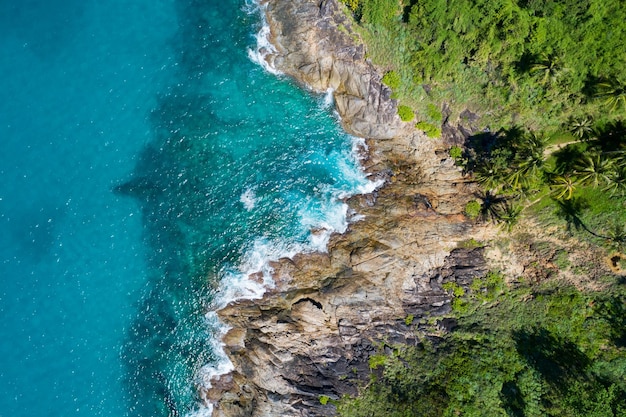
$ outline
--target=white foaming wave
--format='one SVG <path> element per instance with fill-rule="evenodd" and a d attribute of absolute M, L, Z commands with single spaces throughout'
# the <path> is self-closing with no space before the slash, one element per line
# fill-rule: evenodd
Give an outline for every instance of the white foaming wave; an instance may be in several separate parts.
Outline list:
<path fill-rule="evenodd" d="M 256 41 L 256 45 L 254 49 L 248 48 L 248 58 L 259 65 L 268 72 L 277 75 L 283 74 L 273 66 L 273 62 L 269 58 L 277 54 L 277 50 L 270 40 L 271 31 L 266 19 L 264 11 L 265 6 L 254 2 L 252 6 L 248 6 L 250 11 L 249 13 L 259 13 L 262 19 L 262 24 L 261 28 L 255 37 Z"/>
<path fill-rule="evenodd" d="M 234 367 L 224 351 L 223 337 L 229 328 L 220 322 L 215 311 L 237 300 L 262 298 L 266 290 L 274 287 L 272 263 L 282 258 L 293 258 L 297 253 L 327 252 L 329 239 L 334 232 L 344 233 L 347 229 L 349 222 L 361 221 L 365 217 L 352 212 L 348 217 L 348 206 L 340 200 L 356 194 L 370 193 L 382 185 L 383 181 L 370 181 L 360 167 L 363 153 L 367 151 L 367 146 L 363 138 L 352 137 L 352 150 L 348 158 L 338 157 L 338 165 L 342 178 L 346 178 L 350 189 L 334 188 L 330 187 L 322 193 L 327 196 L 322 203 L 314 204 L 309 203 L 300 209 L 300 226 L 310 232 L 305 243 L 289 242 L 281 240 L 256 239 L 245 253 L 238 267 L 222 272 L 220 279 L 220 289 L 213 299 L 213 310 L 206 314 L 207 327 L 215 331 L 211 343 L 213 351 L 217 357 L 215 361 L 202 367 L 198 372 L 196 378 L 196 384 L 204 390 L 211 389 L 211 379 L 232 371 Z M 278 52 L 270 40 L 270 29 L 261 6 L 257 1 L 246 0 L 245 10 L 249 13 L 259 13 L 262 18 L 262 27 L 256 35 L 256 49 L 248 49 L 249 58 L 271 74 L 282 75 L 272 64 L 270 57 Z M 204 398 L 204 404 L 200 404 L 198 409 L 186 414 L 186 417 L 212 417 L 213 406 Z M 247 189 L 240 197 L 240 201 L 247 210 L 252 210 L 258 201 L 253 189 Z M 328 110 L 334 103 L 333 90 L 329 87 L 321 102 L 321 107 Z"/>
<path fill-rule="evenodd" d="M 302 243 L 283 240 L 270 240 L 263 238 L 256 238 L 251 246 L 244 254 L 240 263 L 236 268 L 224 271 L 220 278 L 220 288 L 212 302 L 212 310 L 206 314 L 207 326 L 215 332 L 211 342 L 212 350 L 217 357 L 215 361 L 202 367 L 198 372 L 196 378 L 196 385 L 205 391 L 211 388 L 211 379 L 232 371 L 234 367 L 224 351 L 223 337 L 229 328 L 220 322 L 215 311 L 236 300 L 261 298 L 267 289 L 274 288 L 275 284 L 272 277 L 274 272 L 272 264 L 282 258 L 293 258 L 297 253 L 326 252 L 330 237 L 335 232 L 344 233 L 348 226 L 348 205 L 336 199 L 333 195 L 339 194 L 337 190 L 329 190 L 325 201 L 315 203 L 311 200 L 300 209 L 300 227 L 310 231 L 306 242 Z M 210 417 L 214 407 L 205 399 L 204 403 L 185 417 Z"/>
<path fill-rule="evenodd" d="M 322 97 L 321 103 L 321 107 L 324 109 L 328 109 L 332 107 L 334 103 L 334 92 L 335 90 L 331 87 L 329 87 L 326 91 Z"/>
<path fill-rule="evenodd" d="M 334 232 L 343 233 L 347 230 L 348 224 L 348 205 L 342 202 L 333 197 L 334 189 L 330 192 L 326 191 L 328 195 L 326 199 L 321 201 L 316 199 L 310 198 L 302 204 L 298 211 L 300 219 L 300 226 L 305 230 L 309 232 L 305 249 L 306 252 L 319 252 L 323 253 L 327 252 L 329 239 Z"/>
<path fill-rule="evenodd" d="M 254 189 L 250 188 L 248 188 L 242 193 L 240 197 L 240 201 L 244 206 L 247 211 L 251 211 L 255 206 L 258 200 L 255 194 L 255 193 Z"/>
<path fill-rule="evenodd" d="M 366 156 L 365 156 L 369 150 L 369 148 L 366 142 L 365 138 L 358 137 L 354 136 L 351 136 L 351 148 L 352 156 L 355 160 L 360 161 L 364 160 Z"/>

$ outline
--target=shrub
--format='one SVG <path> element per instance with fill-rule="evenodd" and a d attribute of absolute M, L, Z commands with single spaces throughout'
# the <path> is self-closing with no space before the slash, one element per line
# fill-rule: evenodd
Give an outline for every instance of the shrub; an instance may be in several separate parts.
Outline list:
<path fill-rule="evenodd" d="M 372 369 L 376 369 L 380 366 L 384 366 L 387 360 L 385 355 L 380 354 L 377 354 L 370 356 L 368 361 L 369 363 L 369 367 Z"/>
<path fill-rule="evenodd" d="M 413 323 L 415 316 L 412 314 L 410 314 L 406 316 L 404 321 L 407 326 L 409 326 Z"/>
<path fill-rule="evenodd" d="M 441 129 L 437 127 L 430 123 L 423 121 L 416 123 L 416 128 L 420 129 L 420 130 L 424 131 L 427 136 L 433 138 L 437 138 L 441 137 Z"/>
<path fill-rule="evenodd" d="M 450 293 L 455 297 L 461 297 L 465 295 L 465 290 L 459 285 L 454 282 L 447 282 L 442 285 L 442 288 L 446 291 Z"/>
<path fill-rule="evenodd" d="M 322 405 L 326 405 L 329 401 L 331 399 L 327 396 L 325 395 L 321 395 L 323 396 L 320 396 L 319 401 Z"/>
<path fill-rule="evenodd" d="M 457 160 L 462 157 L 463 151 L 461 147 L 457 146 L 452 146 L 449 151 L 449 156 L 456 160 Z"/>
<path fill-rule="evenodd" d="M 393 90 L 395 90 L 399 88 L 401 83 L 401 79 L 399 74 L 397 72 L 393 71 L 389 71 L 383 76 L 382 81 L 383 83 Z"/>
<path fill-rule="evenodd" d="M 471 219 L 476 219 L 479 215 L 481 210 L 481 206 L 480 202 L 476 200 L 472 200 L 467 203 L 465 207 L 465 214 Z"/>
<path fill-rule="evenodd" d="M 404 105 L 399 105 L 398 108 L 398 114 L 402 121 L 407 122 L 413 120 L 415 115 L 414 114 L 413 110 L 409 107 Z"/>
<path fill-rule="evenodd" d="M 360 4 L 359 0 L 342 0 L 351 10 L 353 13 L 357 13 L 359 9 L 360 5 Z"/>

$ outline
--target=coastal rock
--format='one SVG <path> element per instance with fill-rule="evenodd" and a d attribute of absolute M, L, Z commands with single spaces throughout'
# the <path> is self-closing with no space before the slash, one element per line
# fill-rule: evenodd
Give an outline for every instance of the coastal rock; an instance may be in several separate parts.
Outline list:
<path fill-rule="evenodd" d="M 467 288 L 474 277 L 483 276 L 486 271 L 482 248 L 466 249 L 458 246 L 458 242 L 473 237 L 478 240 L 488 237 L 493 230 L 470 223 L 462 213 L 465 202 L 472 198 L 472 185 L 464 183 L 460 170 L 447 158 L 438 157 L 437 143 L 416 134 L 372 143 L 370 156 L 365 162 L 369 169 L 388 178 L 387 184 L 373 194 L 353 197 L 348 202 L 352 209 L 365 216 L 364 220 L 351 224 L 347 234 L 332 236 L 327 253 L 303 254 L 274 263 L 275 288 L 269 290 L 262 299 L 236 301 L 218 312 L 219 318 L 232 328 L 223 340 L 235 371 L 214 381 L 213 388 L 204 395 L 214 402 L 214 416 L 329 416 L 335 414 L 334 405 L 320 402 L 322 396 L 333 398 L 357 394 L 359 387 L 366 385 L 372 371 L 369 366 L 370 356 L 395 343 L 417 343 L 421 319 L 444 314 L 450 311 L 451 295 L 443 289 L 443 283 L 452 282 Z"/>
<path fill-rule="evenodd" d="M 396 116 L 396 106 L 375 68 L 363 59 L 363 49 L 349 36 L 348 23 L 335 0 L 269 0 L 265 5 L 274 43 L 278 52 L 270 58 L 276 67 L 317 91 L 333 88 L 337 109 L 347 130 L 366 138 L 369 151 L 362 163 L 371 178 L 383 180 L 385 184 L 372 194 L 356 196 L 348 200 L 349 207 L 365 219 L 351 224 L 346 234 L 332 236 L 326 253 L 302 254 L 290 259 L 282 259 L 273 265 L 275 285 L 260 299 L 233 302 L 218 312 L 219 318 L 231 328 L 224 338 L 225 350 L 234 366 L 234 371 L 214 379 L 210 390 L 199 394 L 214 406 L 214 417 L 255 416 L 331 416 L 336 414 L 335 406 L 321 398 L 337 399 L 344 395 L 356 395 L 361 387 L 367 384 L 373 371 L 369 365 L 369 357 L 397 343 L 416 343 L 419 339 L 422 319 L 450 312 L 451 295 L 442 288 L 444 283 L 452 281 L 467 288 L 474 277 L 485 275 L 484 249 L 459 247 L 458 242 L 471 238 L 483 241 L 494 232 L 488 225 L 478 226 L 463 215 L 464 206 L 473 197 L 474 185 L 465 181 L 462 172 L 448 155 L 445 142 L 426 137 Z M 440 325 L 444 332 L 455 324 L 442 319 Z"/>
<path fill-rule="evenodd" d="M 389 139 L 407 131 L 410 127 L 397 116 L 397 102 L 390 98 L 391 90 L 382 84 L 381 77 L 372 64 L 365 60 L 365 49 L 363 45 L 355 42 L 356 34 L 352 31 L 350 21 L 340 9 L 336 0 L 301 0 L 291 1 L 269 0 L 264 5 L 270 30 L 270 40 L 275 47 L 275 52 L 269 54 L 266 58 L 272 65 L 301 82 L 314 91 L 322 93 L 332 90 L 338 113 L 341 117 L 343 126 L 348 132 L 357 136 L 378 139 Z"/>

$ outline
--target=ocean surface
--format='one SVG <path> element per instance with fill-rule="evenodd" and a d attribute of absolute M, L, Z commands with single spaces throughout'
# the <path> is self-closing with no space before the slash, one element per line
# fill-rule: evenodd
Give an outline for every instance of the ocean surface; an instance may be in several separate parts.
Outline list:
<path fill-rule="evenodd" d="M 346 230 L 347 209 L 340 199 L 372 188 L 355 159 L 355 140 L 340 131 L 328 96 L 314 96 L 259 64 L 257 50 L 263 23 L 258 7 L 243 0 L 0 0 L 0 417 L 144 416 L 211 415 L 198 399 L 197 386 L 206 385 L 211 375 L 230 369 L 218 344 L 221 327 L 211 311 L 236 297 L 259 297 L 265 287 L 246 278 L 250 272 L 264 271 L 265 286 L 272 286 L 268 260 L 302 251 L 324 250 L 329 232 Z"/>

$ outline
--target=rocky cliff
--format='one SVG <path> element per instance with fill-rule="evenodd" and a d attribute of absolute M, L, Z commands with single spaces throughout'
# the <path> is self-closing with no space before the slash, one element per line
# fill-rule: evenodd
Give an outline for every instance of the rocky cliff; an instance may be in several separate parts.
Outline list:
<path fill-rule="evenodd" d="M 457 247 L 460 241 L 470 238 L 484 239 L 491 231 L 468 222 L 462 212 L 473 191 L 447 153 L 443 142 L 427 138 L 397 117 L 396 106 L 376 69 L 365 59 L 365 47 L 357 43 L 346 18 L 335 0 L 269 0 L 264 5 L 276 52 L 266 57 L 274 66 L 315 91 L 322 92 L 333 88 L 336 106 L 346 130 L 367 139 L 369 150 L 364 162 L 365 168 L 374 178 L 384 179 L 385 185 L 373 194 L 354 197 L 347 203 L 365 219 L 352 223 L 347 233 L 332 237 L 327 253 L 307 254 L 281 260 L 274 265 L 276 286 L 261 299 L 232 303 L 217 313 L 231 328 L 224 338 L 227 353 L 234 365 L 234 371 L 213 381 L 213 389 L 200 394 L 214 405 L 214 416 L 328 416 L 336 413 L 332 404 L 319 402 L 321 397 L 337 398 L 345 394 L 354 395 L 370 378 L 369 356 L 394 343 L 412 343 L 417 340 L 420 318 L 437 316 L 449 311 L 451 299 L 441 285 L 452 280 L 466 287 L 473 278 L 486 272 L 482 250 Z"/>

